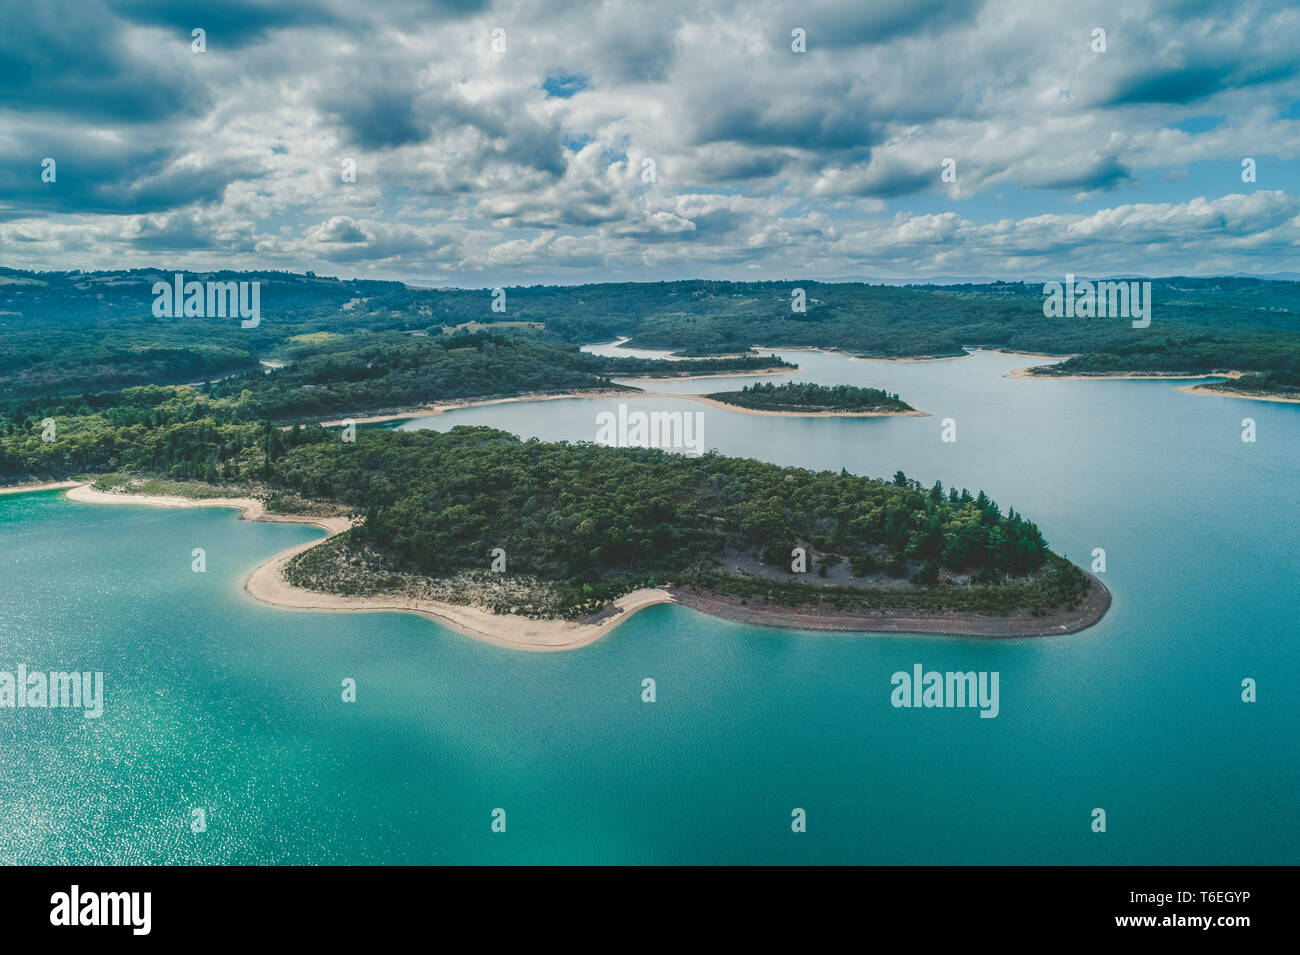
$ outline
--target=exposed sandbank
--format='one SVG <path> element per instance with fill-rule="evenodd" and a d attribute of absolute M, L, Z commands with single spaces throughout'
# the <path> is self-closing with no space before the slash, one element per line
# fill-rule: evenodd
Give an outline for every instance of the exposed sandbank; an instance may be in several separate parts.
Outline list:
<path fill-rule="evenodd" d="M 702 394 L 648 391 L 639 388 L 615 391 L 572 392 L 559 394 L 526 395 L 506 398 L 485 399 L 433 405 L 391 413 L 349 419 L 355 424 L 363 424 L 431 417 L 455 410 L 517 402 L 530 402 L 574 398 L 585 399 L 608 398 L 666 398 L 693 401 L 730 411 L 751 414 L 796 417 L 847 417 L 930 416 L 928 412 L 916 410 L 909 411 L 855 412 L 826 411 L 808 412 L 764 410 L 747 408 L 718 401 Z M 345 419 L 320 422 L 323 427 L 337 427 L 342 425 Z M 661 381 L 678 379 L 636 379 L 642 381 Z M 728 376 L 697 376 L 702 377 L 732 377 Z"/>
<path fill-rule="evenodd" d="M 314 612 L 404 612 L 426 617 L 471 638 L 511 649 L 540 652 L 575 649 L 590 645 L 640 610 L 659 603 L 672 602 L 672 596 L 664 590 L 641 589 L 619 597 L 597 621 L 537 620 L 514 614 L 501 614 L 475 607 L 414 598 L 399 594 L 361 597 L 330 594 L 297 587 L 287 582 L 283 574 L 286 564 L 299 553 L 322 542 L 318 540 L 308 542 L 277 555 L 255 568 L 244 581 L 245 590 L 258 601 L 285 609 Z"/>
<path fill-rule="evenodd" d="M 426 616 L 467 636 L 493 644 L 519 650 L 546 651 L 573 649 L 591 644 L 642 608 L 674 599 L 665 590 L 639 590 L 620 597 L 593 622 L 577 622 L 558 620 L 535 620 L 517 615 L 497 614 L 477 608 L 401 596 L 347 597 L 297 588 L 283 579 L 283 567 L 296 555 L 351 527 L 351 518 L 267 513 L 262 502 L 252 498 L 216 498 L 204 499 L 105 492 L 80 483 L 67 491 L 67 497 L 78 502 L 98 504 L 134 504 L 172 508 L 223 507 L 241 509 L 243 519 L 263 521 L 312 524 L 326 531 L 325 536 L 283 551 L 254 568 L 243 581 L 244 590 L 255 600 L 285 609 L 324 612 L 363 612 L 396 611 Z"/>
<path fill-rule="evenodd" d="M 861 357 L 851 354 L 846 350 L 840 348 L 812 346 L 769 346 L 753 345 L 752 348 L 758 351 L 776 352 L 781 351 L 803 351 L 842 356 L 854 361 L 877 362 L 891 363 L 896 362 L 901 363 L 943 361 L 969 357 L 969 352 L 953 356 L 926 356 L 881 358 L 875 357 Z"/>
<path fill-rule="evenodd" d="M 339 427 L 348 419 L 355 425 L 433 416 L 454 410 L 500 404 L 520 402 L 528 402 L 574 398 L 635 397 L 644 393 L 638 389 L 610 389 L 582 392 L 550 393 L 533 393 L 509 397 L 465 400 L 433 404 L 388 413 L 320 422 L 323 427 Z"/>
<path fill-rule="evenodd" d="M 1034 357 L 1064 360 L 1076 356 L 1071 354 L 1063 355 L 1044 353 L 1022 352 L 972 346 L 964 346 L 961 355 L 877 357 L 852 355 L 847 349 L 810 346 L 764 346 L 754 345 L 753 349 L 765 351 L 809 351 L 842 356 L 854 361 L 880 363 L 914 363 L 958 360 L 969 357 L 976 352 L 984 352 L 1021 357 Z"/>
<path fill-rule="evenodd" d="M 685 362 L 759 357 L 750 352 L 727 353 L 696 355 L 682 355 L 678 351 L 633 346 L 624 350 L 629 351 L 651 352 L 655 355 L 651 360 L 658 360 L 670 362 Z M 615 348 L 623 348 L 630 338 L 625 337 L 596 342 L 589 342 L 582 348 L 611 345 Z M 627 355 L 625 356 L 607 356 L 610 357 L 647 357 L 645 356 Z"/>
<path fill-rule="evenodd" d="M 990 353 L 1018 357 L 1056 359 L 1061 361 L 1080 356 L 1076 353 L 1067 353 L 1063 354 L 1030 352 L 1010 350 L 997 348 L 974 348 L 973 351 L 982 351 Z"/>
<path fill-rule="evenodd" d="M 262 501 L 252 498 L 191 498 L 101 491 L 86 483 L 76 483 L 65 495 L 68 499 L 84 503 L 109 504 L 136 504 L 161 507 L 181 508 L 204 507 L 227 507 L 241 510 L 243 519 L 270 522 L 297 523 L 311 524 L 326 530 L 329 536 L 350 529 L 351 518 L 268 513 Z"/>
<path fill-rule="evenodd" d="M 614 380 L 622 382 L 655 382 L 744 377 L 793 374 L 799 371 L 798 365 L 790 367 L 765 369 L 749 371 L 713 372 L 700 374 L 629 377 L 620 377 Z"/>
<path fill-rule="evenodd" d="M 1201 374 L 1185 374 L 1135 373 L 1137 372 L 1064 375 L 1039 375 L 1031 373 L 1035 367 L 1046 367 L 1041 365 L 1014 370 L 1003 376 L 1003 378 L 1025 380 L 1180 380 L 1192 380 L 1210 377 L 1218 377 L 1235 378 L 1245 373 L 1238 371 L 1226 371 Z"/>
<path fill-rule="evenodd" d="M 1084 375 L 1032 375 L 1033 368 L 1042 366 L 1033 366 L 1015 370 L 1002 377 L 1010 379 L 1046 381 L 1056 380 L 1065 381 L 1094 380 L 1193 380 L 1207 378 L 1218 378 L 1237 379 L 1248 373 L 1238 370 L 1217 371 L 1203 374 L 1173 374 L 1127 373 Z M 1186 394 L 1235 398 L 1250 400 L 1292 404 L 1300 403 L 1300 398 L 1275 395 L 1251 394 L 1211 387 L 1213 386 L 1189 385 L 1176 386 L 1174 390 Z"/>
<path fill-rule="evenodd" d="M 71 481 L 23 484 L 4 487 L 0 487 L 0 495 L 17 494 L 77 487 L 84 482 Z"/>
<path fill-rule="evenodd" d="M 994 348 L 971 347 L 964 356 L 949 356 L 952 358 L 969 357 L 974 351 L 1018 357 L 1055 359 L 1055 361 L 1013 370 L 1002 377 L 1009 379 L 1028 380 L 1191 380 L 1203 378 L 1222 377 L 1232 379 L 1243 376 L 1246 372 L 1237 370 L 1217 371 L 1201 374 L 1145 373 L 1130 372 L 1064 375 L 1034 374 L 1034 369 L 1047 367 L 1080 356 L 1076 353 L 1056 354 L 1016 351 Z M 902 362 L 951 360 L 948 358 L 863 358 L 851 357 L 851 361 Z M 1220 394 L 1209 390 L 1196 391 L 1193 385 L 1175 388 L 1187 393 Z M 1269 400 L 1289 402 L 1297 399 L 1259 396 L 1256 400 Z M 1223 391 L 1222 396 L 1250 398 L 1257 397 Z M 829 349 L 809 349 L 813 350 L 833 352 Z"/>

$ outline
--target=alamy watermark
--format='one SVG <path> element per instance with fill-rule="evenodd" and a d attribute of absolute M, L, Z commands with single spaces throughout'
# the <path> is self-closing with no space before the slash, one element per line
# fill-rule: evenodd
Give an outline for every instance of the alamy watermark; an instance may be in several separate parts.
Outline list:
<path fill-rule="evenodd" d="M 629 411 L 626 403 L 619 403 L 617 415 L 609 411 L 599 412 L 596 417 L 597 431 L 594 443 L 612 447 L 636 447 L 680 450 L 689 455 L 702 455 L 704 450 L 703 427 L 704 412 L 659 412 Z"/>
<path fill-rule="evenodd" d="M 140 936 L 151 934 L 151 891 L 98 892 L 81 890 L 80 885 L 72 884 L 68 892 L 56 892 L 50 896 L 51 910 L 49 918 L 51 926 L 62 927 L 93 926 L 117 926 L 130 927 L 133 935 Z"/>
<path fill-rule="evenodd" d="M 1043 285 L 1043 315 L 1050 318 L 1108 318 L 1131 318 L 1133 328 L 1146 328 L 1150 326 L 1152 304 L 1151 297 L 1152 283 L 1148 281 L 1104 281 L 1100 282 L 1076 281 L 1073 273 L 1068 273 L 1065 283 L 1049 282 Z"/>
<path fill-rule="evenodd" d="M 85 718 L 99 718 L 103 712 L 104 690 L 104 677 L 102 672 L 29 671 L 25 664 L 19 664 L 16 673 L 0 670 L 0 708 L 31 709 L 80 708 Z"/>
<path fill-rule="evenodd" d="M 905 671 L 894 672 L 892 679 L 891 705 L 896 708 L 921 708 L 980 707 L 980 718 L 996 718 L 999 712 L 999 672 L 980 671 L 954 672 L 923 671 L 922 664 L 916 663 L 911 674 Z"/>
<path fill-rule="evenodd" d="M 172 282 L 158 281 L 151 287 L 154 296 L 153 315 L 160 318 L 193 317 L 241 317 L 241 328 L 249 329 L 257 327 L 261 322 L 260 301 L 260 281 L 216 282 L 185 281 L 184 273 L 176 273 Z"/>

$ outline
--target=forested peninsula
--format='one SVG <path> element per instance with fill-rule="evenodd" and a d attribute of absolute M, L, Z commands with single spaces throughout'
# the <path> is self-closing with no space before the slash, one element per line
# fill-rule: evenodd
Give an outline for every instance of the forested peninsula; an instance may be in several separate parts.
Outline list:
<path fill-rule="evenodd" d="M 655 451 L 523 441 L 492 428 L 456 428 L 449 432 L 369 433 L 354 447 L 330 441 L 294 449 L 278 469 L 279 480 L 299 495 L 339 500 L 356 506 L 362 518 L 356 529 L 294 558 L 285 577 L 298 586 L 361 596 L 451 581 L 440 599 L 453 600 L 456 591 L 498 611 L 570 619 L 597 614 L 619 595 L 659 587 L 765 607 L 816 609 L 825 616 L 865 611 L 962 612 L 997 617 L 1044 618 L 1077 611 L 1100 584 L 1049 550 L 1037 527 L 1013 510 L 1004 511 L 983 493 L 921 486 L 900 473 L 888 482 L 840 473 L 816 472 L 712 454 L 694 458 Z"/>

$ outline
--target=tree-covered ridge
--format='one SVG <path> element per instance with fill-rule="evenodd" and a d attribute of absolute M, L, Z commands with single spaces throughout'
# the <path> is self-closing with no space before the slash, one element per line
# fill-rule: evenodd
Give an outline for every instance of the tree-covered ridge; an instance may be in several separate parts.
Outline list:
<path fill-rule="evenodd" d="M 1125 372 L 1128 359 L 1162 355 L 1165 365 L 1192 373 L 1222 367 L 1262 370 L 1292 368 L 1300 357 L 1300 283 L 1227 278 L 1217 279 L 1152 279 L 1152 325 L 1136 330 L 1127 319 L 1112 318 L 1045 318 L 1041 283 L 934 286 L 878 286 L 855 283 L 700 283 L 689 297 L 683 288 L 675 297 L 679 307 L 648 315 L 629 333 L 633 347 L 728 350 L 747 345 L 838 348 L 865 357 L 959 357 L 968 346 L 1048 354 L 1108 355 L 1101 368 Z M 802 314 L 791 309 L 791 292 L 797 287 L 805 290 L 808 305 Z"/>
<path fill-rule="evenodd" d="M 172 280 L 173 270 L 152 269 L 102 272 L 26 272 L 0 268 L 0 398 L 119 389 L 145 383 L 184 383 L 253 367 L 294 333 L 316 331 L 318 323 L 332 324 L 331 319 L 351 322 L 352 330 L 366 323 L 345 308 L 349 302 L 403 288 L 400 283 L 350 282 L 284 273 L 245 273 L 235 272 L 185 273 L 187 279 L 222 281 L 263 281 L 263 320 L 257 328 L 243 329 L 237 319 L 197 317 L 161 318 L 153 315 L 153 283 Z M 380 327 L 383 321 L 377 315 L 371 327 Z"/>
<path fill-rule="evenodd" d="M 1300 345 L 1294 337 L 1251 332 L 1230 336 L 1188 336 L 1150 335 L 1143 339 L 1095 353 L 1078 355 L 1061 362 L 1033 368 L 1033 373 L 1043 377 L 1124 373 L 1164 375 L 1193 375 L 1240 369 L 1254 371 L 1259 377 L 1280 380 L 1300 377 Z"/>
<path fill-rule="evenodd" d="M 267 421 L 247 421 L 236 401 L 210 399 L 195 389 L 181 386 L 143 386 L 116 392 L 47 400 L 34 405 L 9 404 L 0 417 L 0 483 L 64 479 L 83 474 L 128 471 L 183 480 L 242 481 L 261 479 L 270 473 L 269 463 L 298 441 L 323 439 L 326 432 L 318 426 L 309 429 L 283 430 Z"/>
<path fill-rule="evenodd" d="M 864 557 L 886 563 L 894 558 L 977 572 L 1021 575 L 1041 567 L 1048 549 L 1037 527 L 1011 510 L 1004 514 L 985 494 L 922 488 L 899 473 L 890 483 L 840 472 L 813 472 L 713 454 L 692 458 L 658 451 L 524 441 L 495 429 L 459 427 L 447 432 L 362 432 L 355 444 L 320 440 L 291 449 L 276 465 L 277 479 L 303 495 L 345 501 L 365 510 L 365 536 L 425 572 L 435 574 L 482 567 L 492 547 L 504 546 L 517 570 L 566 581 L 702 566 L 728 548 L 761 553 L 768 562 L 784 567 L 797 544 L 849 559 Z"/>
<path fill-rule="evenodd" d="M 0 334 L 0 397 L 33 397 L 77 391 L 107 390 L 158 382 L 187 383 L 258 368 L 258 360 L 245 349 L 200 342 L 173 345 L 159 342 L 148 336 L 125 334 L 119 337 L 98 338 L 65 331 L 53 331 L 18 342 Z"/>
<path fill-rule="evenodd" d="M 353 350 L 352 336 L 451 338 L 486 325 L 499 336 L 543 340 L 558 346 L 611 338 L 613 334 L 565 335 L 563 317 L 592 307 L 620 317 L 636 310 L 612 291 L 636 286 L 509 289 L 506 313 L 493 312 L 491 290 L 421 289 L 398 283 L 275 272 L 184 272 L 186 281 L 261 282 L 262 321 L 254 328 L 242 328 L 238 320 L 205 316 L 159 317 L 152 314 L 154 282 L 172 282 L 175 271 L 166 268 L 97 272 L 28 272 L 0 268 L 0 400 L 117 389 L 147 383 L 183 383 L 256 368 L 259 359 L 291 359 L 303 343 Z M 751 371 L 784 366 L 781 362 L 752 355 L 738 359 L 715 359 L 691 364 L 691 373 Z M 631 376 L 657 373 L 662 366 L 636 359 L 607 359 L 606 373 L 598 360 L 576 370 Z M 529 301 L 550 320 L 562 322 L 555 330 L 521 315 Z M 591 305 L 584 303 L 582 288 L 590 289 Z"/>
<path fill-rule="evenodd" d="M 443 337 L 415 337 L 398 333 L 359 333 L 354 334 L 320 333 L 292 341 L 280 352 L 288 364 L 270 371 L 261 367 L 228 375 L 201 388 L 208 398 L 221 404 L 221 415 L 233 420 L 294 420 L 364 414 L 419 407 L 430 403 L 542 393 L 578 392 L 620 388 L 611 378 L 717 372 L 735 374 L 797 367 L 778 358 L 760 356 L 680 362 L 624 357 L 612 358 L 583 353 L 576 345 L 482 332 Z M 135 390 L 74 395 L 57 388 L 49 395 L 0 397 L 0 431 L 9 423 L 24 422 L 24 428 L 50 415 L 83 415 L 101 407 L 131 407 L 149 392 Z"/>
<path fill-rule="evenodd" d="M 879 389 L 843 385 L 825 386 L 812 383 L 794 382 L 777 385 L 767 382 L 744 387 L 739 391 L 715 393 L 706 396 L 712 399 L 745 408 L 760 410 L 804 412 L 812 413 L 833 411 L 848 412 L 905 412 L 914 410 L 910 405 L 900 400 L 898 395 Z"/>
<path fill-rule="evenodd" d="M 1151 327 L 1137 330 L 1125 319 L 1044 318 L 1042 286 L 1037 283 L 900 287 L 859 283 L 691 281 L 507 288 L 505 312 L 493 312 L 491 290 L 413 288 L 397 283 L 272 272 L 185 273 L 188 280 L 262 281 L 262 322 L 246 330 L 235 320 L 203 317 L 157 318 L 151 314 L 153 282 L 172 279 L 172 270 L 37 273 L 0 269 L 0 398 L 118 388 L 143 382 L 176 383 L 252 367 L 257 359 L 285 357 L 300 336 L 328 333 L 350 336 L 362 331 L 441 337 L 446 329 L 492 325 L 498 334 L 574 344 L 625 336 L 637 345 L 695 355 L 742 353 L 751 346 L 830 347 L 869 357 L 957 356 L 969 345 L 1048 354 L 1072 353 L 1090 358 L 1053 373 L 1158 371 L 1201 374 L 1229 368 L 1258 372 L 1300 371 L 1300 283 L 1236 278 L 1153 278 Z M 802 288 L 808 302 L 804 313 L 791 309 L 793 290 Z"/>
<path fill-rule="evenodd" d="M 1088 592 L 1086 576 L 1050 553 L 1036 525 L 1010 510 L 1005 513 L 983 493 L 922 487 L 899 472 L 891 483 L 832 471 L 820 473 L 711 454 L 696 459 L 649 450 L 523 441 L 491 428 L 459 427 L 447 432 L 360 433 L 355 445 L 329 441 L 296 446 L 276 464 L 277 481 L 301 496 L 349 501 L 364 515 L 364 522 L 331 550 L 305 557 L 290 571 L 305 580 L 364 591 L 365 581 L 349 580 L 348 563 L 387 556 L 379 575 L 413 572 L 436 578 L 485 572 L 495 547 L 507 554 L 509 573 L 549 583 L 551 597 L 531 599 L 567 615 L 587 613 L 637 586 L 699 584 L 719 593 L 775 593 L 798 603 L 826 600 L 837 606 L 963 609 L 996 614 L 1074 604 Z M 858 577 L 899 578 L 896 585 L 833 588 L 820 596 L 805 591 L 789 565 L 795 547 L 804 547 L 822 567 L 849 561 Z M 755 579 L 722 572 L 720 558 L 740 554 L 766 563 Z M 983 586 L 959 587 L 939 583 L 941 567 Z"/>
<path fill-rule="evenodd" d="M 604 369 L 606 364 L 568 345 L 507 338 L 487 333 L 433 339 L 389 333 L 349 335 L 296 345 L 286 350 L 289 364 L 268 374 L 254 373 L 218 381 L 207 389 L 210 396 L 235 400 L 244 418 L 286 419 L 335 417 L 416 407 L 440 401 L 519 395 L 534 392 L 563 392 L 614 388 Z"/>
<path fill-rule="evenodd" d="M 312 416 L 334 416 L 415 407 L 433 402 L 542 393 L 565 393 L 617 388 L 611 378 L 718 372 L 738 374 L 796 367 L 776 357 L 754 356 L 675 362 L 625 357 L 612 358 L 583 353 L 576 345 L 502 336 L 489 331 L 443 337 L 414 337 L 392 333 L 341 336 L 295 345 L 285 350 L 289 364 L 268 374 L 239 375 L 214 383 L 208 390 L 212 396 L 236 398 L 245 418 L 293 419 Z"/>
<path fill-rule="evenodd" d="M 681 362 L 591 355 L 571 344 L 483 332 L 432 337 L 362 332 L 354 334 L 319 333 L 296 337 L 282 351 L 289 365 L 268 372 L 260 367 L 194 388 L 155 384 L 82 394 L 54 393 L 0 397 L 0 483 L 67 477 L 74 474 L 136 468 L 186 478 L 243 473 L 239 455 L 260 441 L 275 441 L 272 424 L 413 408 L 431 403 L 538 393 L 578 392 L 620 388 L 611 378 L 723 371 L 734 373 L 796 367 L 777 358 L 760 356 Z"/>

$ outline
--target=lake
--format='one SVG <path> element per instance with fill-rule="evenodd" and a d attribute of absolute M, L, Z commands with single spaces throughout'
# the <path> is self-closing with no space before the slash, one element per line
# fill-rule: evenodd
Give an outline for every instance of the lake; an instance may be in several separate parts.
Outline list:
<path fill-rule="evenodd" d="M 887 388 L 932 417 L 811 419 L 749 415 L 673 398 L 626 398 L 630 408 L 703 412 L 705 448 L 791 465 L 888 477 L 900 469 L 923 483 L 979 489 L 1037 522 L 1052 548 L 1086 566 L 1101 547 L 1114 604 L 1102 623 L 1077 635 L 1003 641 L 791 632 L 737 624 L 667 604 L 644 610 L 597 644 L 570 653 L 528 654 L 480 644 L 414 615 L 297 613 L 259 605 L 242 593 L 242 578 L 262 559 L 321 533 L 309 527 L 241 522 L 234 511 L 75 504 L 53 492 L 0 496 L 0 570 L 7 594 L 0 620 L 0 669 L 103 671 L 106 698 L 100 719 L 58 709 L 0 709 L 0 863 L 565 863 L 1220 864 L 1294 863 L 1300 850 L 1296 608 L 1300 603 L 1300 406 L 1180 394 L 1169 381 L 1021 381 L 1003 375 L 1042 360 L 985 352 L 952 361 L 880 363 L 778 348 L 801 369 L 792 375 L 654 383 L 657 392 L 705 392 L 792 379 Z M 594 440 L 597 415 L 621 399 L 563 399 L 468 408 L 398 425 L 405 428 L 488 425 L 549 440 Z M 1000 710 L 893 708 L 891 675 L 920 663 L 926 670 L 999 672 Z M 657 702 L 641 702 L 642 679 L 656 680 Z M 793 809 L 806 810 L 807 832 L 791 832 Z M 1257 681 L 1258 702 L 1241 701 L 1245 678 Z M 343 679 L 356 680 L 357 702 L 341 701 Z M 1255 419 L 1257 441 L 1241 441 L 1244 417 Z M 1106 810 L 1106 832 L 1091 831 L 1093 809 Z M 205 550 L 207 572 L 191 571 L 193 549 Z M 956 442 L 939 440 L 945 418 L 955 422 Z M 506 832 L 492 832 L 493 810 L 505 810 Z"/>

